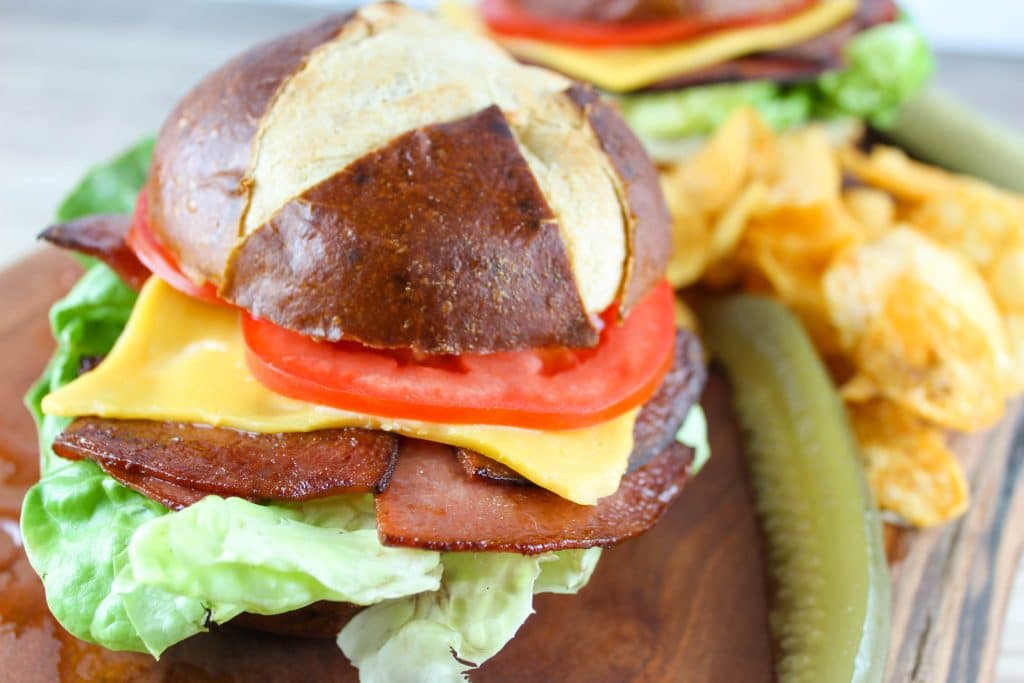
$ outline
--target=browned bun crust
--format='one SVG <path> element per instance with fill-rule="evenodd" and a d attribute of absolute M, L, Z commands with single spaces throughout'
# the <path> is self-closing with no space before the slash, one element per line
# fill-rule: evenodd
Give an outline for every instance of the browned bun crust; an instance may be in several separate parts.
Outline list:
<path fill-rule="evenodd" d="M 609 157 L 623 187 L 629 212 L 626 219 L 628 249 L 620 298 L 620 314 L 625 316 L 633 306 L 655 284 L 664 278 L 667 265 L 672 249 L 670 229 L 671 219 L 661 188 L 658 174 L 638 139 L 622 118 L 588 86 L 573 84 L 567 95 L 583 111 L 603 150 Z"/>
<path fill-rule="evenodd" d="M 282 82 L 303 64 L 312 49 L 335 36 L 348 20 L 348 16 L 329 18 L 316 25 L 251 49 L 209 75 L 177 105 L 160 132 L 154 150 L 148 186 L 151 225 L 155 233 L 177 258 L 182 269 L 195 280 L 219 283 L 226 261 L 238 238 L 241 219 L 247 202 L 246 174 L 248 169 L 251 145 L 259 122 Z"/>
<path fill-rule="evenodd" d="M 341 172 L 287 203 L 264 229 L 258 230 L 234 252 L 221 291 L 226 298 L 261 316 L 316 337 L 336 340 L 343 330 L 346 337 L 374 347 L 408 347 L 428 353 L 452 353 L 552 346 L 594 346 L 598 332 L 584 311 L 552 210 L 522 157 L 502 111 L 494 105 L 469 117 L 412 131 L 356 161 Z M 458 212 L 437 221 L 438 206 L 462 207 Z M 501 201 L 479 201 L 488 195 Z"/>
<path fill-rule="evenodd" d="M 543 347 L 590 347 L 598 342 L 596 315 L 619 299 L 624 313 L 662 277 L 669 250 L 669 220 L 654 168 L 620 117 L 590 90 L 550 72 L 517 64 L 492 44 L 435 23 L 402 6 L 381 3 L 250 50 L 207 78 L 180 103 L 158 136 L 149 188 L 152 228 L 193 280 L 214 282 L 223 298 L 279 325 L 321 340 L 351 339 L 376 348 L 410 348 L 426 353 L 485 353 Z"/>

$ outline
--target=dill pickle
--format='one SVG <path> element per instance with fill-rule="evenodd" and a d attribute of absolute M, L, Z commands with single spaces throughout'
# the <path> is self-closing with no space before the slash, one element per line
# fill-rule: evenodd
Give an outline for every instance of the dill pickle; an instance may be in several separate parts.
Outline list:
<path fill-rule="evenodd" d="M 778 653 L 776 672 L 781 683 L 875 682 L 883 679 L 889 640 L 889 579 L 879 517 L 859 463 L 843 406 L 802 327 L 784 307 L 770 300 L 751 296 L 733 296 L 709 302 L 699 308 L 700 324 L 713 356 L 723 364 L 731 380 L 734 406 L 746 438 L 747 458 L 755 490 L 756 504 L 767 542 L 772 586 L 771 626 Z"/>

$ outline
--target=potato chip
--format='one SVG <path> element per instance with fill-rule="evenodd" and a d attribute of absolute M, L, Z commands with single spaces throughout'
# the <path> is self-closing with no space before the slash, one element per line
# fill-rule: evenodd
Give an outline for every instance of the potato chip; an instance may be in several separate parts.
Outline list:
<path fill-rule="evenodd" d="M 704 271 L 710 257 L 710 229 L 707 218 L 700 212 L 680 193 L 666 192 L 666 197 L 672 219 L 672 232 L 673 252 L 667 267 L 667 277 L 671 285 L 677 289 L 696 282 Z M 663 185 L 667 183 L 663 177 Z"/>
<path fill-rule="evenodd" d="M 943 432 L 893 403 L 886 401 L 848 404 L 848 411 L 860 454 L 865 466 L 868 481 L 880 508 L 893 512 L 912 525 L 922 527 L 933 526 L 955 518 L 967 509 L 969 493 L 962 468 L 946 445 Z"/>
<path fill-rule="evenodd" d="M 895 200 L 888 194 L 878 189 L 867 187 L 856 187 L 846 190 L 843 194 L 843 203 L 853 219 L 858 223 L 862 230 L 866 239 L 875 239 L 894 227 L 896 210 Z"/>
<path fill-rule="evenodd" d="M 886 191 L 903 201 L 921 201 L 933 196 L 952 191 L 956 188 L 957 182 L 954 176 L 938 169 L 912 160 L 901 150 L 877 144 L 868 155 L 852 146 L 841 149 L 839 155 L 843 170 L 864 183 Z"/>
<path fill-rule="evenodd" d="M 770 212 L 785 208 L 791 211 L 803 208 L 814 210 L 834 205 L 838 199 L 841 186 L 841 173 L 834 151 L 824 130 L 818 125 L 783 134 L 778 138 L 776 163 L 769 176 L 772 182 L 765 200 L 765 211 Z"/>
<path fill-rule="evenodd" d="M 878 145 L 867 154 L 815 127 L 775 134 L 749 109 L 734 114 L 703 147 L 662 172 L 663 187 L 671 209 L 676 253 L 668 269 L 671 283 L 762 293 L 779 299 L 798 316 L 840 387 L 855 423 L 874 490 L 883 506 L 917 525 L 935 524 L 958 515 L 968 503 L 963 475 L 945 444 L 941 427 L 969 430 L 989 425 L 1002 415 L 1007 397 L 1024 390 L 1024 198 L 912 160 L 899 150 Z M 694 323 L 687 309 L 680 309 L 681 322 Z M 844 187 L 844 174 L 856 182 Z"/>
<path fill-rule="evenodd" d="M 982 279 L 966 260 L 906 227 L 899 227 L 874 241 L 843 253 L 824 276 L 824 291 L 832 322 L 838 331 L 840 344 L 852 357 L 859 373 L 854 380 L 859 393 L 882 396 L 939 425 L 970 431 L 994 423 L 1003 413 L 1005 400 L 1012 390 L 1012 361 L 1006 328 Z"/>
<path fill-rule="evenodd" d="M 765 188 L 762 182 L 754 180 L 745 187 L 728 207 L 717 217 L 711 230 L 711 237 L 709 246 L 711 262 L 719 261 L 733 254 L 744 234 L 751 216 L 761 203 L 765 194 Z"/>
<path fill-rule="evenodd" d="M 988 271 L 988 281 L 997 304 L 1003 311 L 1024 313 L 1024 239 L 1021 244 L 1015 249 L 1004 251 L 994 259 Z"/>
<path fill-rule="evenodd" d="M 825 354 L 832 354 L 841 350 L 837 334 L 831 320 L 821 284 L 822 268 L 814 266 L 812 261 L 808 259 L 805 266 L 800 266 L 800 260 L 788 261 L 771 251 L 758 251 L 753 257 L 756 263 L 756 272 L 748 275 L 745 281 L 747 290 L 771 295 L 780 300 L 798 316 L 819 351 Z"/>
<path fill-rule="evenodd" d="M 732 199 L 740 192 L 750 175 L 752 156 L 756 148 L 762 155 L 766 144 L 770 146 L 771 134 L 753 109 L 742 109 L 735 113 L 712 136 L 704 147 L 689 162 L 679 166 L 667 175 L 668 194 L 679 194 L 686 198 L 696 211 L 705 214 L 716 214 L 724 210 Z"/>
<path fill-rule="evenodd" d="M 1024 249 L 1024 206 L 1005 193 L 973 181 L 964 180 L 954 189 L 928 198 L 903 212 L 903 219 L 938 242 L 957 251 L 978 266 L 986 274 L 1003 253 L 1016 248 Z"/>
<path fill-rule="evenodd" d="M 1024 312 L 1010 314 L 1005 317 L 1013 357 L 1014 371 L 1013 370 L 1014 390 L 1019 393 L 1024 390 Z"/>

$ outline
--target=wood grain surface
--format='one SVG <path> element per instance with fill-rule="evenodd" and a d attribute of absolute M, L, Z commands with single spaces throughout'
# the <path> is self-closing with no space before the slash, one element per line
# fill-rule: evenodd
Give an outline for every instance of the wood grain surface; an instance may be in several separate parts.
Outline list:
<path fill-rule="evenodd" d="M 649 534 L 606 553 L 590 585 L 578 596 L 538 596 L 535 613 L 507 649 L 473 675 L 473 681 L 772 681 L 762 551 L 725 382 L 715 375 L 703 400 L 711 423 L 713 458 L 661 524 Z M 142 655 L 110 653 L 74 640 L 46 613 L 41 588 L 19 549 L 15 523 L 21 494 L 35 477 L 35 434 L 20 396 L 41 371 L 52 349 L 46 322 L 47 306 L 70 286 L 80 271 L 66 256 L 51 252 L 38 254 L 0 274 L 0 295 L 6 303 L 0 314 L 0 473 L 0 681 L 355 681 L 355 674 L 332 642 L 285 639 L 228 627 L 193 639 L 172 649 L 157 663 Z M 1014 417 L 987 432 L 956 441 L 972 481 L 974 504 L 965 519 L 931 532 L 889 534 L 893 562 L 893 632 L 889 679 L 894 682 L 989 681 L 992 675 L 1001 619 L 1021 544 L 1022 495 L 1018 486 L 1024 454 L 1024 420 Z"/>
<path fill-rule="evenodd" d="M 963 683 L 992 681 L 999 647 L 1003 617 L 1024 540 L 1024 487 L 1020 486 L 1024 459 L 1024 414 L 1019 400 L 1000 424 L 987 431 L 968 436 L 954 436 L 953 445 L 966 470 L 971 486 L 972 502 L 968 513 L 960 520 L 934 530 L 899 534 L 890 546 L 893 588 L 893 638 L 889 660 L 890 680 L 894 683 Z"/>

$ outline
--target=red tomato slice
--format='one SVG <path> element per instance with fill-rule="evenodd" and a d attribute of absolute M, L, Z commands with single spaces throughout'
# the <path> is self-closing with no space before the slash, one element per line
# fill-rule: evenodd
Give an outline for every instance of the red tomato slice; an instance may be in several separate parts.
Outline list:
<path fill-rule="evenodd" d="M 211 303 L 229 305 L 218 296 L 216 287 L 211 283 L 196 284 L 181 271 L 170 252 L 160 243 L 152 232 L 149 221 L 147 193 L 145 189 L 138 194 L 132 225 L 126 238 L 126 243 L 147 268 L 177 290 L 196 298 Z"/>
<path fill-rule="evenodd" d="M 668 283 L 662 283 L 644 297 L 622 324 L 615 324 L 609 315 L 598 346 L 588 350 L 534 351 L 414 359 L 409 352 L 371 349 L 352 343 L 323 343 L 244 314 L 243 327 L 250 369 L 258 380 L 277 393 L 305 401 L 368 414 L 441 423 L 495 424 L 547 430 L 577 429 L 606 421 L 646 402 L 659 387 L 672 362 L 675 331 L 673 293 Z"/>
<path fill-rule="evenodd" d="M 709 19 L 700 15 L 669 20 L 611 24 L 582 20 L 556 20 L 534 16 L 509 0 L 481 0 L 480 8 L 487 26 L 496 33 L 512 37 L 522 37 L 557 43 L 594 47 L 633 46 L 651 45 L 679 41 L 719 30 L 775 22 L 796 14 L 813 4 L 815 0 L 808 0 L 773 11 Z"/>

